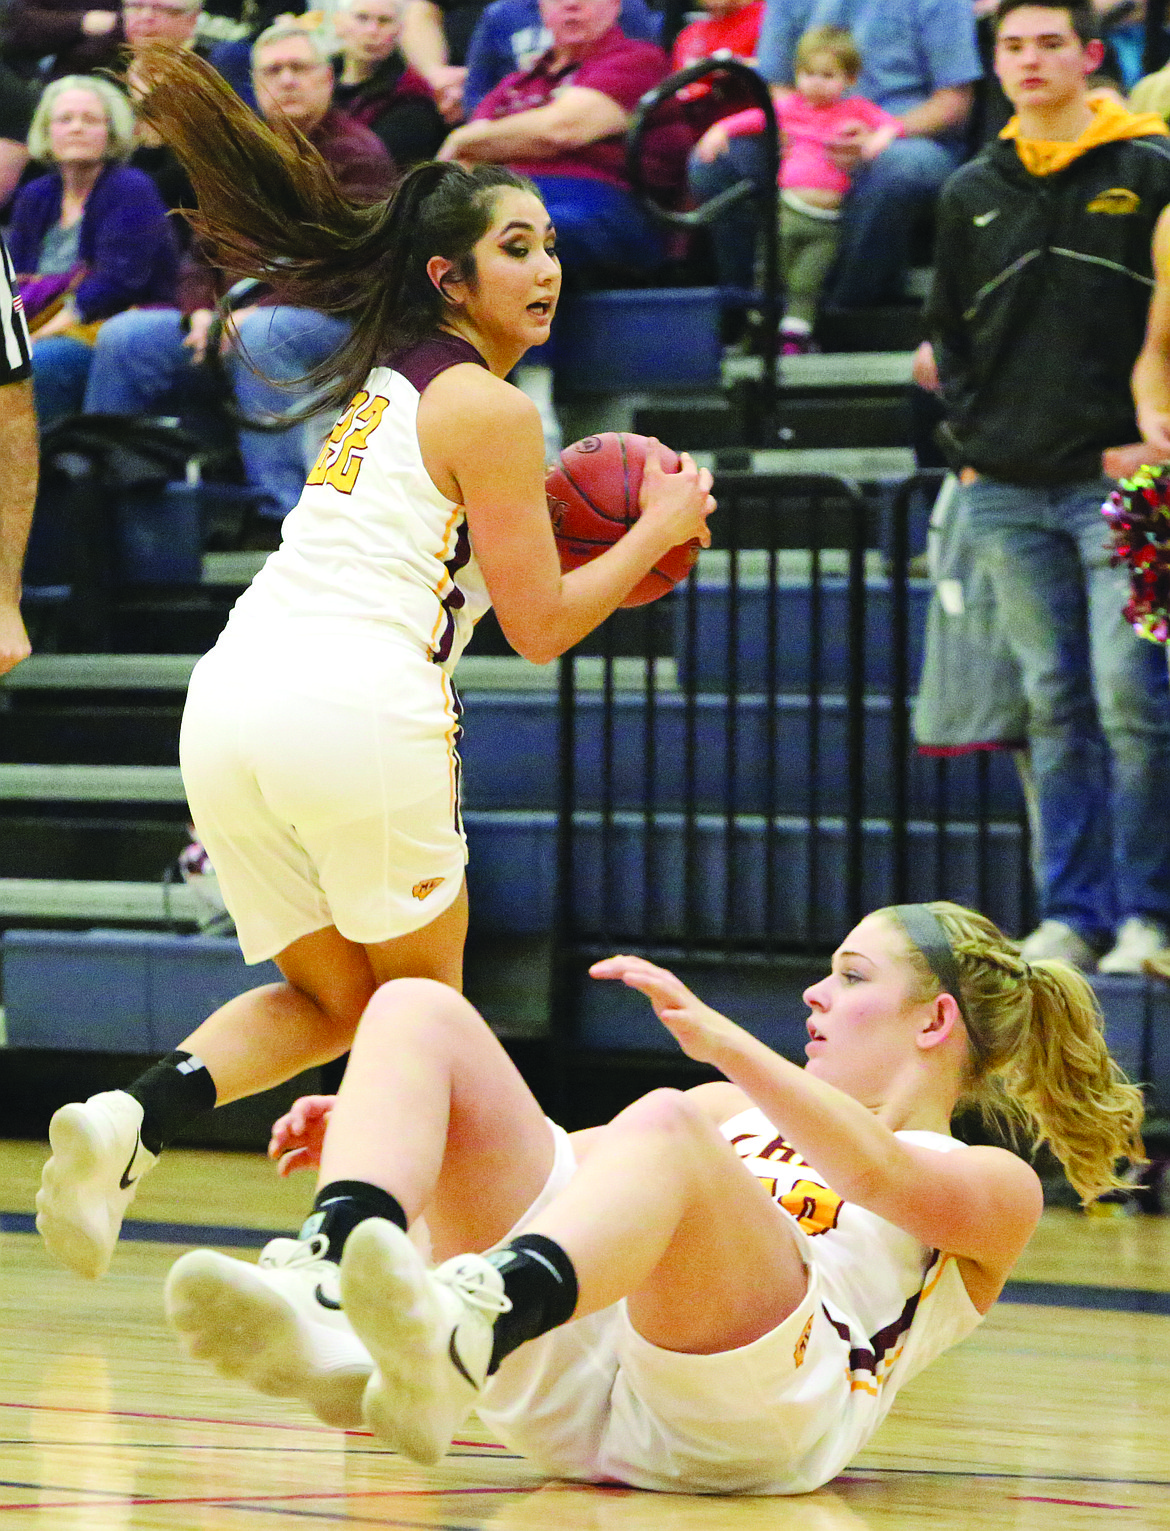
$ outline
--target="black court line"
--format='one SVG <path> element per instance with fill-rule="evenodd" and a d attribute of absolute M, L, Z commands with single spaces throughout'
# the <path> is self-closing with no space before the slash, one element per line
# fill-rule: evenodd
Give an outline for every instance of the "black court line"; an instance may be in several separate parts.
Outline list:
<path fill-rule="evenodd" d="M 1170 1315 L 1170 1292 L 1142 1289 L 1034 1281 L 1008 1281 L 998 1301 L 1011 1304 L 1026 1304 L 1054 1307 L 1161 1315 Z"/>
<path fill-rule="evenodd" d="M 910 1468 L 863 1466 L 847 1470 L 832 1482 L 859 1482 L 871 1476 L 921 1477 L 984 1480 L 1027 1483 L 1042 1485 L 1052 1483 L 1101 1486 L 1170 1488 L 1170 1480 L 1073 1474 L 1046 1473 L 1033 1471 L 1007 1472 L 991 1470 Z"/>
<path fill-rule="evenodd" d="M 998 1301 L 1006 1303 L 1170 1316 L 1170 1292 L 1144 1289 L 1081 1284 L 1015 1280 L 1007 1283 Z M 290 1236 L 288 1231 L 259 1230 L 231 1225 L 211 1225 L 135 1220 L 128 1220 L 123 1225 L 121 1237 L 127 1241 L 210 1245 L 241 1248 L 260 1248 L 273 1238 Z M 35 1234 L 35 1217 L 31 1214 L 0 1211 L 0 1233 Z"/>
<path fill-rule="evenodd" d="M 261 1248 L 272 1239 L 291 1236 L 288 1229 L 277 1231 L 222 1225 L 209 1225 L 141 1220 L 127 1220 L 122 1224 L 121 1239 L 134 1242 L 190 1244 L 245 1248 Z M 34 1214 L 0 1212 L 0 1233 L 32 1234 L 36 1232 Z"/>

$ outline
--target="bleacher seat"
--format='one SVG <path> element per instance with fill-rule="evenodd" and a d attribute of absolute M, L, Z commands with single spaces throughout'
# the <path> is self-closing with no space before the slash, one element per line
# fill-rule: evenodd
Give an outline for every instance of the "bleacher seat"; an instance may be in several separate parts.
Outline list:
<path fill-rule="evenodd" d="M 675 287 L 597 291 L 568 295 L 561 306 L 555 342 L 555 368 L 558 385 L 568 391 L 587 394 L 611 394 L 642 390 L 679 391 L 717 387 L 721 381 L 720 292 L 718 288 Z"/>

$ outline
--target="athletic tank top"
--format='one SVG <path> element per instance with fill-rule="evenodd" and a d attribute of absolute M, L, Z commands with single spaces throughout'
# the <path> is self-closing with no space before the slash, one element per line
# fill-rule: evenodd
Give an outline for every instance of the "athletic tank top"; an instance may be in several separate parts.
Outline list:
<path fill-rule="evenodd" d="M 807 1235 L 804 1252 L 817 1269 L 825 1314 L 850 1346 L 849 1366 L 851 1389 L 879 1400 L 883 1415 L 899 1386 L 979 1325 L 982 1316 L 969 1298 L 955 1258 L 929 1248 L 881 1217 L 841 1198 L 780 1134 L 758 1108 L 752 1107 L 723 1124 L 721 1130 L 752 1174 Z M 903 1131 L 895 1135 L 907 1143 L 945 1153 L 966 1148 L 957 1139 L 931 1132 Z"/>
<path fill-rule="evenodd" d="M 470 546 L 464 509 L 438 492 L 425 468 L 417 436 L 417 412 L 422 391 L 441 371 L 464 362 L 487 366 L 472 344 L 461 338 L 441 332 L 390 357 L 388 364 L 375 367 L 328 437 L 310 473 L 299 502 L 285 519 L 281 547 L 271 555 L 233 610 L 224 637 L 274 636 L 282 621 L 369 621 L 401 631 L 436 663 L 451 670 L 490 600 Z"/>

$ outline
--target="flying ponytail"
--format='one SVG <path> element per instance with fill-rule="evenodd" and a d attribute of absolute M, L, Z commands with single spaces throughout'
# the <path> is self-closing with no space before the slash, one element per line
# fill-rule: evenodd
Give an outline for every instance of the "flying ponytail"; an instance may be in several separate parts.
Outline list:
<path fill-rule="evenodd" d="M 212 67 L 192 52 L 155 44 L 135 52 L 133 76 L 139 114 L 175 152 L 191 179 L 199 208 L 186 214 L 200 243 L 233 280 L 256 277 L 273 286 L 278 300 L 330 314 L 351 323 L 350 338 L 304 379 L 317 390 L 313 409 L 345 406 L 372 368 L 399 348 L 436 331 L 445 313 L 445 300 L 426 273 L 427 262 L 436 255 L 451 261 L 461 276 L 474 280 L 473 248 L 490 225 L 495 191 L 502 186 L 534 192 L 533 184 L 503 166 L 487 165 L 467 169 L 454 163 L 425 162 L 404 176 L 388 199 L 366 206 L 349 200 L 319 152 L 291 123 L 272 128 L 255 115 Z"/>

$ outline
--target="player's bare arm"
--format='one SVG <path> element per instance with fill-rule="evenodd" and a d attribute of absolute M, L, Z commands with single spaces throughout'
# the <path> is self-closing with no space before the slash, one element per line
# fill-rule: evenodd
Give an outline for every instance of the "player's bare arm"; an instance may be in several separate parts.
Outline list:
<path fill-rule="evenodd" d="M 1150 307 L 1145 340 L 1132 374 L 1132 384 L 1138 422 L 1142 437 L 1160 459 L 1170 456 L 1170 207 L 1160 214 L 1155 229 L 1152 246 L 1155 287 Z"/>
<path fill-rule="evenodd" d="M 648 466 L 642 516 L 613 547 L 584 567 L 562 576 L 552 532 L 544 486 L 543 440 L 537 408 L 520 391 L 476 366 L 451 367 L 428 386 L 419 405 L 418 434 L 426 467 L 440 492 L 464 505 L 473 547 L 504 634 L 518 653 L 538 664 L 548 662 L 580 640 L 613 610 L 667 550 L 691 538 L 709 543 L 706 518 L 712 508 L 710 474 L 685 457 L 679 473 L 669 475 Z"/>
<path fill-rule="evenodd" d="M 37 429 L 31 382 L 27 379 L 0 386 L 0 674 L 6 674 L 30 654 L 30 645 L 20 612 L 21 574 L 36 496 L 38 473 Z"/>
<path fill-rule="evenodd" d="M 592 966 L 594 977 L 618 979 L 648 996 L 657 1015 L 689 1057 L 713 1065 L 746 1094 L 841 1195 L 879 1215 L 927 1244 L 970 1262 L 979 1280 L 967 1283 L 973 1302 L 990 1305 L 1038 1222 L 1043 1206 L 1041 1183 L 1033 1170 L 1015 1155 L 998 1148 L 972 1148 L 958 1154 L 941 1154 L 906 1143 L 875 1113 L 843 1091 L 779 1056 L 748 1032 L 698 999 L 676 976 L 640 957 L 618 956 Z"/>

